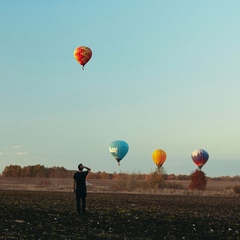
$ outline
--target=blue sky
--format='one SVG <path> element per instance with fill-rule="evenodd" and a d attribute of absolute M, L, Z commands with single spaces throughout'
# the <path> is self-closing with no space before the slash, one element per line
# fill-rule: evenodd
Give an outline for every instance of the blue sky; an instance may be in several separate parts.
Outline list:
<path fill-rule="evenodd" d="M 0 57 L 1 72 L 0 103 L 1 112 L 0 125 L 0 173 L 7 165 L 14 164 L 23 166 L 41 164 L 47 167 L 62 166 L 68 169 L 76 169 L 78 164 L 82 162 L 94 171 L 119 172 L 135 172 L 148 173 L 156 169 L 151 155 L 154 150 L 160 148 L 166 151 L 167 159 L 163 166 L 168 174 L 189 174 L 197 168 L 191 160 L 191 154 L 195 149 L 202 148 L 209 152 L 210 157 L 203 169 L 207 176 L 240 175 L 240 107 L 239 81 L 240 43 L 239 16 L 240 1 L 187 1 L 135 0 L 111 1 L 107 0 L 97 1 L 34 1 L 0 1 L 1 20 Z M 119 166 L 108 150 L 109 143 L 118 139 L 125 140 L 129 145 L 129 152 Z M 74 49 L 82 45 L 91 47 L 93 55 L 83 71 L 73 56 Z"/>

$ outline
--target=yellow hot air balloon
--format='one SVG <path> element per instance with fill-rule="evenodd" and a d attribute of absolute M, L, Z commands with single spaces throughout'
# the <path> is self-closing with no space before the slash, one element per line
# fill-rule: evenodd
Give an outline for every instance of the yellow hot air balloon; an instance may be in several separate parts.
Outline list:
<path fill-rule="evenodd" d="M 160 168 L 162 166 L 166 159 L 166 153 L 165 151 L 161 149 L 159 149 L 155 150 L 152 154 L 152 156 L 153 160 L 158 168 Z"/>

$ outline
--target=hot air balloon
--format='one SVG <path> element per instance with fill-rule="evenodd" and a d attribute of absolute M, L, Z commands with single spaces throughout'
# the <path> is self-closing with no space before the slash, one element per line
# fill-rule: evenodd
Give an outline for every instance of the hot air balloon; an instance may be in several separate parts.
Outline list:
<path fill-rule="evenodd" d="M 155 150 L 152 154 L 153 161 L 155 162 L 156 166 L 160 169 L 163 164 L 164 163 L 166 159 L 166 155 L 165 151 L 161 149 L 156 149 L 158 150 Z"/>
<path fill-rule="evenodd" d="M 208 161 L 209 157 L 209 156 L 208 152 L 202 149 L 198 149 L 194 151 L 193 151 L 191 155 L 191 157 L 193 161 L 198 167 L 200 169 L 202 168 L 204 164 Z"/>
<path fill-rule="evenodd" d="M 120 140 L 115 140 L 117 141 L 113 141 L 109 146 L 109 150 L 113 157 L 117 160 L 118 164 L 119 165 L 120 165 L 120 161 L 124 158 L 127 153 L 129 148 L 128 144 L 124 141 Z"/>
<path fill-rule="evenodd" d="M 79 46 L 81 47 L 77 47 L 74 51 L 74 57 L 82 66 L 83 71 L 84 69 L 84 67 L 86 63 L 90 60 L 92 56 L 92 52 L 90 48 L 85 46 Z"/>

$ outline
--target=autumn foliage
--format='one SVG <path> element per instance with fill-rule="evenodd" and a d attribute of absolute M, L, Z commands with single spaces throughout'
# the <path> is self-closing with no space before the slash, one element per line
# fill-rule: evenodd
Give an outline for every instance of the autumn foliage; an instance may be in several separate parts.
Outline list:
<path fill-rule="evenodd" d="M 236 185 L 235 187 L 234 185 L 234 191 L 236 194 L 240 194 L 240 185 Z"/>
<path fill-rule="evenodd" d="M 58 177 L 59 178 L 68 177 L 72 177 L 72 173 L 62 167 L 54 167 L 48 168 L 42 165 L 38 164 L 36 165 L 34 165 L 22 167 L 18 165 L 14 165 L 6 166 L 2 174 L 3 177 L 29 177 L 48 178 L 54 178 Z"/>
<path fill-rule="evenodd" d="M 207 179 L 204 172 L 200 170 L 197 169 L 197 170 L 190 175 L 190 178 L 191 182 L 189 186 L 189 189 L 192 190 L 205 190 L 207 185 Z"/>

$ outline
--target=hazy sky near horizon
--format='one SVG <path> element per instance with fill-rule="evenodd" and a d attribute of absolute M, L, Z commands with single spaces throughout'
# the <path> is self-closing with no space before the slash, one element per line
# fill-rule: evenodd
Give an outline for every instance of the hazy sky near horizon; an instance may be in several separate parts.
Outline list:
<path fill-rule="evenodd" d="M 165 0 L 79 1 L 52 0 L 48 2 L 24 0 L 25 1 L 0 1 L 1 20 L 0 55 L 1 72 L 0 101 L 1 112 L 0 125 L 0 173 L 10 164 L 23 166 L 39 164 L 49 167 L 60 166 L 73 170 L 80 162 L 90 167 L 92 171 L 148 173 L 156 169 L 151 156 L 154 150 L 160 148 L 166 151 L 167 159 L 163 166 L 168 174 L 189 174 L 198 167 L 191 161 L 191 154 L 195 149 L 202 148 L 209 152 L 210 157 L 203 169 L 207 176 L 239 175 L 240 169 L 240 80 L 240 28 L 239 0 L 223 1 L 216 0 L 190 1 Z M 111 142 L 118 139 L 125 140 L 129 145 L 129 151 L 119 167 L 107 148 Z M 93 53 L 92 58 L 83 70 L 73 57 L 74 48 L 82 45 L 90 47 Z"/>

